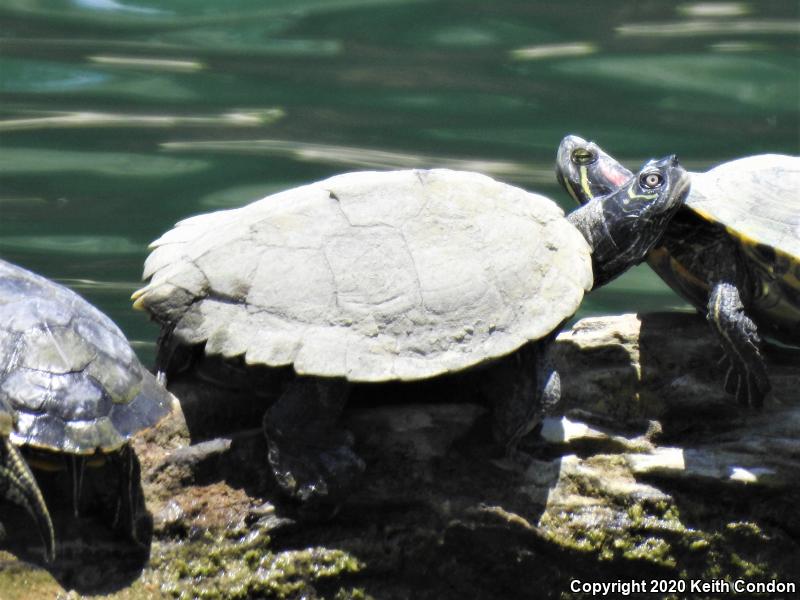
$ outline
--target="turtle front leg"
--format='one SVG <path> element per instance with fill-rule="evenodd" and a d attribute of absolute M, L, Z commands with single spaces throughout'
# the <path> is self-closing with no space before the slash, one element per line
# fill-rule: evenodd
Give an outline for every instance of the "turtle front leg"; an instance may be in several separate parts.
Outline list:
<path fill-rule="evenodd" d="M 713 286 L 708 302 L 707 319 L 725 351 L 725 359 L 728 365 L 725 384 L 725 390 L 729 393 L 734 394 L 741 405 L 762 408 L 764 398 L 771 388 L 763 356 L 760 349 L 761 340 L 754 322 L 747 316 L 739 290 L 736 286 L 723 280 Z"/>
<path fill-rule="evenodd" d="M 298 377 L 289 384 L 278 399 L 265 413 L 263 423 L 268 449 L 268 459 L 274 476 L 282 491 L 304 504 L 335 504 L 342 500 L 354 487 L 364 470 L 365 464 L 352 450 L 352 435 L 336 426 L 349 392 L 349 384 L 343 379 L 332 379 Z"/>
<path fill-rule="evenodd" d="M 0 496 L 20 506 L 27 511 L 37 524 L 38 531 L 45 545 L 45 558 L 49 563 L 55 558 L 55 536 L 52 522 L 42 494 L 30 469 L 16 448 L 6 437 L 0 437 Z"/>
<path fill-rule="evenodd" d="M 492 374 L 488 379 L 493 399 L 494 415 L 493 433 L 496 440 L 505 447 L 506 455 L 513 458 L 519 456 L 517 449 L 520 440 L 542 422 L 543 417 L 551 413 L 560 402 L 561 397 L 560 376 L 551 363 L 549 352 L 557 331 L 536 343 L 527 344 L 495 366 Z"/>

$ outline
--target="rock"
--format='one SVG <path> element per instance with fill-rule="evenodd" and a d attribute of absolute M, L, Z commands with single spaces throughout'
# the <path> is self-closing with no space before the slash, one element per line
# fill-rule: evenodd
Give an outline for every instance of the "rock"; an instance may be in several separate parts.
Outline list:
<path fill-rule="evenodd" d="M 503 459 L 490 442 L 490 421 L 483 406 L 453 402 L 460 394 L 441 395 L 437 386 L 409 402 L 354 405 L 344 418 L 367 465 L 363 486 L 333 515 L 312 519 L 280 501 L 265 468 L 265 443 L 258 428 L 230 432 L 223 438 L 190 442 L 187 429 L 178 416 L 134 442 L 142 464 L 142 484 L 155 523 L 149 558 L 132 570 L 123 568 L 127 555 L 84 518 L 80 541 L 60 538 L 65 554 L 45 571 L 34 552 L 13 551 L 0 556 L 0 598 L 51 598 L 58 589 L 117 598 L 353 598 L 402 599 L 591 598 L 581 585 L 645 580 L 647 588 L 674 580 L 675 597 L 727 597 L 724 581 L 795 583 L 800 571 L 800 358 L 786 349 L 767 351 L 774 391 L 761 413 L 741 409 L 723 392 L 715 358 L 721 355 L 702 318 L 677 313 L 588 318 L 561 334 L 552 355 L 562 374 L 564 414 L 546 419 L 539 435 L 531 434 L 521 443 L 529 461 Z M 717 587 L 690 594 L 702 581 Z M 105 540 L 95 548 L 87 542 L 94 534 Z M 629 597 L 669 597 L 665 591 Z"/>
<path fill-rule="evenodd" d="M 722 389 L 722 375 L 716 364 L 723 352 L 708 331 L 708 325 L 699 317 L 674 313 L 656 313 L 639 316 L 627 315 L 583 319 L 570 330 L 560 334 L 556 360 L 569 375 L 563 378 L 565 409 L 578 408 L 596 413 L 613 421 L 658 418 L 677 426 L 685 417 L 694 426 L 698 425 L 698 413 L 707 414 L 713 422 L 708 425 L 727 427 L 727 419 L 740 420 L 744 414 L 734 410 L 730 397 Z M 773 408 L 796 397 L 799 357 L 797 351 L 791 352 L 769 347 L 767 354 L 771 361 L 771 374 L 774 390 L 769 403 Z"/>

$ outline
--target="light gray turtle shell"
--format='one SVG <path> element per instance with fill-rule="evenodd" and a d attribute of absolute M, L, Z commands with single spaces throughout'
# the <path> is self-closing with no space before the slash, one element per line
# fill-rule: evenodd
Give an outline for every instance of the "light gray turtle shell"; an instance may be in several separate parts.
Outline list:
<path fill-rule="evenodd" d="M 800 157 L 773 154 L 748 157 L 725 163 L 705 173 L 693 173 L 690 195 L 687 200 L 687 205 L 706 219 L 724 225 L 731 234 L 745 244 L 764 244 L 800 262 Z"/>
<path fill-rule="evenodd" d="M 350 381 L 415 380 L 461 370 L 511 352 L 530 340 L 540 339 L 574 313 L 593 282 L 589 246 L 553 201 L 475 173 L 445 170 L 349 173 L 264 198 L 241 208 L 187 218 L 152 244 L 143 275 L 152 281 L 133 297 L 185 344 L 205 344 L 205 352 L 229 357 L 242 356 L 248 364 L 292 365 L 299 374 L 346 377 Z"/>
<path fill-rule="evenodd" d="M 16 417 L 16 429 L 10 432 L 11 442 L 48 450 L 78 454 L 91 454 L 97 450 L 108 452 L 118 449 L 135 433 L 155 424 L 172 409 L 171 396 L 139 362 L 123 334 L 111 320 L 71 290 L 0 259 L 0 406 L 10 407 Z"/>

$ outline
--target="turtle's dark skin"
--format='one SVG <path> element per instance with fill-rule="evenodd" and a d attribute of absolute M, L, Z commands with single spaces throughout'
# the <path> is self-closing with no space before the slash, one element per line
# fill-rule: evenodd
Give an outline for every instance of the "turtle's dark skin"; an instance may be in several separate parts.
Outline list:
<path fill-rule="evenodd" d="M 674 155 L 657 161 L 653 160 L 646 163 L 636 175 L 628 179 L 624 185 L 603 196 L 599 196 L 568 215 L 567 219 L 580 230 L 592 248 L 592 263 L 594 275 L 593 289 L 606 284 L 630 268 L 642 262 L 661 237 L 668 224 L 681 206 L 688 189 L 688 177 Z"/>
<path fill-rule="evenodd" d="M 736 397 L 740 405 L 760 408 L 771 387 L 762 353 L 762 332 L 791 344 L 800 344 L 800 280 L 795 273 L 800 265 L 798 257 L 781 252 L 770 246 L 770 234 L 777 240 L 781 226 L 781 213 L 775 216 L 774 233 L 763 232 L 764 240 L 757 240 L 741 232 L 735 222 L 722 222 L 702 209 L 700 200 L 717 201 L 723 199 L 732 206 L 741 205 L 741 212 L 746 218 L 747 210 L 774 210 L 766 202 L 759 207 L 757 201 L 747 199 L 755 193 L 753 181 L 743 178 L 740 187 L 732 197 L 720 198 L 715 189 L 690 192 L 688 200 L 670 223 L 662 239 L 648 255 L 647 261 L 660 277 L 705 316 L 722 347 L 727 365 L 725 389 Z M 560 144 L 557 162 L 558 179 L 576 201 L 584 204 L 625 184 L 633 174 L 596 145 L 576 136 L 567 136 Z M 797 197 L 797 189 L 788 181 L 774 181 L 792 173 L 797 177 L 797 167 L 791 165 L 792 158 L 766 156 L 753 159 L 763 159 L 764 169 L 756 172 L 761 185 L 784 190 L 787 196 L 781 202 L 790 202 Z M 692 174 L 695 182 L 707 174 Z M 742 159 L 743 171 L 748 159 Z M 789 170 L 777 165 L 789 164 Z"/>
<path fill-rule="evenodd" d="M 353 382 L 417 381 L 482 365 L 481 384 L 491 389 L 494 439 L 512 455 L 520 438 L 560 401 L 560 379 L 546 361 L 547 350 L 562 322 L 574 312 L 585 290 L 605 284 L 644 259 L 680 206 L 688 190 L 688 177 L 673 156 L 649 162 L 622 188 L 585 205 L 566 217 L 551 201 L 476 174 L 442 170 L 347 174 L 271 197 L 239 209 L 189 218 L 155 242 L 144 271 L 151 283 L 134 294 L 135 306 L 147 309 L 162 325 L 158 367 L 171 383 L 184 372 L 206 376 L 206 363 L 238 364 L 241 376 L 229 377 L 228 386 L 262 391 L 268 386 L 243 381 L 267 370 L 285 378 L 263 418 L 271 470 L 282 491 L 307 506 L 339 503 L 356 485 L 365 463 L 352 451 L 350 436 L 336 425 Z M 317 309 L 302 312 L 301 332 L 316 325 L 322 336 L 286 346 L 305 349 L 321 338 L 377 321 L 379 326 L 363 337 L 379 344 L 383 332 L 390 342 L 367 347 L 354 361 L 335 362 L 362 339 L 353 337 L 288 359 L 271 359 L 285 347 L 270 341 L 287 339 L 294 331 L 286 324 L 296 305 Z M 490 295 L 478 286 L 483 270 L 473 271 L 474 279 L 457 278 L 441 286 L 451 272 L 460 273 L 487 256 L 496 260 L 495 278 L 512 271 L 511 283 L 535 281 L 524 297 L 515 296 L 516 288 L 486 311 L 464 317 L 464 310 Z M 312 259 L 317 248 L 334 248 L 321 263 L 320 290 L 332 271 L 336 293 L 312 290 L 301 295 L 317 271 L 296 275 Z M 524 323 L 493 325 L 516 307 L 540 301 Z M 235 272 L 253 255 L 262 269 L 277 269 L 273 277 L 260 279 L 255 271 L 239 278 Z M 496 353 L 474 358 L 483 348 L 497 343 L 516 328 L 525 331 Z M 410 289 L 414 312 L 391 311 Z M 413 267 L 396 267 L 392 259 L 416 251 Z M 431 302 L 417 302 L 423 276 L 428 276 Z M 419 340 L 408 354 L 392 351 L 415 335 Z M 434 235 L 407 240 L 423 221 Z M 406 242 L 389 251 L 380 245 L 394 234 Z M 452 342 L 459 350 L 439 359 L 438 347 Z M 368 294 L 385 287 L 393 292 L 375 300 Z M 287 277 L 274 265 L 281 260 L 292 267 Z M 345 268 L 335 269 L 329 263 L 352 256 Z M 542 316 L 551 320 L 536 330 L 529 324 Z M 319 230 L 340 223 L 334 234 Z M 363 241 L 370 231 L 380 231 L 380 236 Z M 526 238 L 517 234 L 527 228 L 534 234 Z M 554 281 L 559 292 L 544 291 Z M 419 364 L 432 371 L 413 371 Z M 341 307 L 356 306 L 350 314 Z M 398 278 L 405 284 L 391 288 Z"/>
<path fill-rule="evenodd" d="M 2 437 L 0 488 L 28 510 L 37 522 L 51 558 L 54 552 L 52 525 L 28 467 L 19 460 L 21 455 L 32 468 L 67 473 L 72 489 L 58 489 L 59 498 L 69 499 L 76 514 L 82 503 L 83 467 L 107 465 L 97 496 L 84 499 L 91 504 L 108 498 L 113 527 L 140 545 L 149 543 L 150 520 L 139 491 L 138 462 L 127 442 L 132 435 L 159 422 L 172 408 L 172 397 L 140 363 L 123 334 L 110 319 L 71 290 L 13 264 L 0 259 L 0 419 L 7 421 Z M 40 483 L 47 493 L 45 480 L 59 477 L 41 473 Z"/>
<path fill-rule="evenodd" d="M 0 398 L 0 497 L 9 501 L 23 508 L 31 517 L 34 521 L 45 546 L 45 559 L 51 562 L 55 555 L 55 537 L 52 522 L 46 505 L 40 489 L 30 469 L 15 446 L 9 441 L 8 437 L 14 426 L 12 410 L 4 400 Z"/>

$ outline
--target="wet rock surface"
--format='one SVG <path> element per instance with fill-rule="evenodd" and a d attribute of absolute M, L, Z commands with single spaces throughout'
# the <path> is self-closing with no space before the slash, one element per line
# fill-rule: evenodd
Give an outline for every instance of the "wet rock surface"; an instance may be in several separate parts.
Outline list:
<path fill-rule="evenodd" d="M 396 392 L 384 396 L 409 400 L 372 405 L 364 401 L 353 403 L 344 419 L 367 466 L 362 487 L 333 514 L 311 515 L 280 499 L 266 467 L 266 446 L 257 420 L 222 437 L 192 440 L 180 413 L 134 440 L 154 532 L 148 549 L 118 541 L 90 511 L 75 517 L 68 501 L 54 504 L 60 556 L 51 566 L 41 562 L 41 544 L 23 513 L 2 505 L 6 535 L 0 555 L 0 598 L 7 600 L 107 595 L 112 598 L 389 598 L 582 598 L 590 595 L 571 591 L 570 581 L 685 580 L 686 592 L 643 594 L 639 597 L 726 597 L 725 593 L 690 593 L 691 580 L 800 581 L 800 358 L 788 350 L 768 352 L 774 394 L 760 413 L 739 409 L 723 391 L 716 361 L 720 355 L 703 320 L 689 313 L 587 318 L 560 335 L 554 355 L 563 377 L 564 416 L 550 418 L 521 444 L 529 459 L 508 461 L 491 442 L 489 413 L 469 387 L 425 387 L 418 397 Z M 92 473 L 89 490 L 103 488 L 103 474 Z M 183 401 L 190 387 L 176 392 Z"/>

